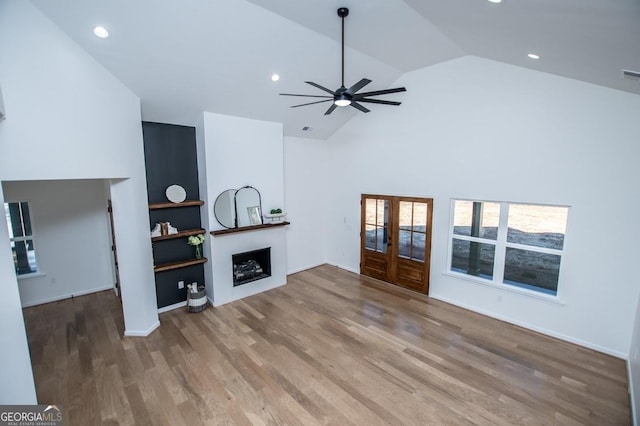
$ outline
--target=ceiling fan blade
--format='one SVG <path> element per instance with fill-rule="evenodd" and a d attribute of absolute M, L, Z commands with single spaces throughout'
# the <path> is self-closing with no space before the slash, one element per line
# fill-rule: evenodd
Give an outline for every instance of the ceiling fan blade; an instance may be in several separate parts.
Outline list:
<path fill-rule="evenodd" d="M 337 105 L 336 104 L 332 104 L 329 108 L 325 113 L 324 115 L 328 115 L 332 113 L 337 107 Z"/>
<path fill-rule="evenodd" d="M 324 91 L 329 93 L 333 95 L 335 95 L 335 92 L 320 85 L 316 83 L 309 81 L 305 81 L 305 83 L 306 83 Z"/>
<path fill-rule="evenodd" d="M 365 113 L 367 113 L 371 111 L 365 107 L 361 105 L 356 102 L 352 101 L 350 105 L 351 106 Z"/>
<path fill-rule="evenodd" d="M 347 88 L 347 92 L 353 95 L 354 94 L 368 84 L 371 83 L 371 80 L 364 78 L 357 83 L 352 86 L 348 89 Z"/>
<path fill-rule="evenodd" d="M 356 101 L 361 102 L 367 102 L 372 103 L 389 105 L 393 105 L 397 106 L 401 104 L 401 102 L 392 101 L 382 100 L 367 98 L 360 98 Z"/>
<path fill-rule="evenodd" d="M 311 95 L 297 94 L 281 93 L 278 95 L 287 96 L 308 97 L 325 98 L 333 98 L 332 96 L 316 95 Z"/>
<path fill-rule="evenodd" d="M 328 99 L 324 100 L 307 103 L 291 106 L 291 108 L 294 108 L 304 106 L 321 103 L 328 102 L 332 100 L 333 99 Z"/>
<path fill-rule="evenodd" d="M 376 91 L 362 93 L 356 94 L 352 97 L 355 99 L 360 99 L 365 97 L 374 96 L 393 93 L 404 92 L 406 91 L 406 88 L 402 87 L 400 88 L 388 89 Z"/>
<path fill-rule="evenodd" d="M 350 101 L 350 105 L 361 112 L 368 113 L 370 110 L 357 102 L 399 106 L 402 102 L 374 99 L 370 97 L 375 96 L 407 91 L 404 87 L 359 93 L 357 92 L 372 82 L 370 79 L 363 78 L 359 81 L 347 89 L 344 84 L 345 78 L 345 22 L 344 18 L 349 15 L 349 9 L 345 7 L 341 7 L 336 11 L 341 20 L 341 84 L 339 88 L 334 91 L 311 81 L 304 81 L 306 83 L 331 95 L 331 96 L 295 94 L 287 93 L 280 93 L 280 95 L 289 96 L 319 98 L 324 98 L 326 99 L 292 106 L 294 108 L 326 102 L 332 102 L 325 115 L 330 114 L 339 106 L 331 101 L 334 101 L 344 105 Z"/>

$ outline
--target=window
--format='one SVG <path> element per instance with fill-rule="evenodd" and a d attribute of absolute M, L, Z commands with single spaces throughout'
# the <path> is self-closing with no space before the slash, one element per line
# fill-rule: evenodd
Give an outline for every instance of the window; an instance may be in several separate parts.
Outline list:
<path fill-rule="evenodd" d="M 568 207 L 496 202 L 453 200 L 452 207 L 451 247 L 448 270 L 476 277 L 495 283 L 522 288 L 551 295 L 557 295 L 560 266 L 563 253 L 568 211 Z"/>
<path fill-rule="evenodd" d="M 17 275 L 23 275 L 37 272 L 37 268 L 34 241 L 31 222 L 29 206 L 28 202 L 10 202 L 4 204 L 5 213 L 13 255 L 14 264 Z"/>

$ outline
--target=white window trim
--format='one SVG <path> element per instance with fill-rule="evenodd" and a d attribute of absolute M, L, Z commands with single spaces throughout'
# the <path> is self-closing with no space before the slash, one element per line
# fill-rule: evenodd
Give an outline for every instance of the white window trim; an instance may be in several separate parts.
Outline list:
<path fill-rule="evenodd" d="M 23 199 L 19 201 L 7 200 L 5 198 L 4 203 L 18 203 L 25 202 L 29 204 L 29 218 L 31 226 L 31 235 L 27 236 L 14 237 L 10 237 L 9 240 L 11 242 L 15 242 L 31 240 L 35 243 L 37 242 L 36 234 L 35 230 L 36 226 L 35 227 L 32 211 L 33 202 L 29 199 Z M 42 271 L 37 250 L 36 251 L 36 259 L 37 271 L 25 274 L 19 274 L 15 271 L 16 276 L 18 280 L 34 278 L 47 275 Z M 3 206 L 3 215 L 4 213 L 4 204 Z"/>
<path fill-rule="evenodd" d="M 30 273 L 28 274 L 24 274 L 20 275 L 16 274 L 17 279 L 20 281 L 21 280 L 26 280 L 41 277 L 46 276 L 46 273 L 42 272 L 43 271 L 39 271 L 37 272 Z"/>
<path fill-rule="evenodd" d="M 560 284 L 560 278 L 562 274 L 562 262 L 565 252 L 566 242 L 566 233 L 562 250 L 553 249 L 507 242 L 506 233 L 508 228 L 509 204 L 523 204 L 528 205 L 571 208 L 566 205 L 541 204 L 507 201 L 477 200 L 462 198 L 450 198 L 450 212 L 447 263 L 443 275 L 483 285 L 507 292 L 518 294 L 561 305 L 565 305 Z M 556 295 L 549 294 L 504 283 L 504 267 L 506 255 L 506 248 L 514 248 L 561 256 L 561 266 Z M 500 203 L 500 217 L 496 240 L 455 234 L 453 225 L 455 213 L 455 201 L 465 201 L 487 203 Z M 491 280 L 451 270 L 452 256 L 452 247 L 454 238 L 462 240 L 495 245 L 493 278 Z"/>

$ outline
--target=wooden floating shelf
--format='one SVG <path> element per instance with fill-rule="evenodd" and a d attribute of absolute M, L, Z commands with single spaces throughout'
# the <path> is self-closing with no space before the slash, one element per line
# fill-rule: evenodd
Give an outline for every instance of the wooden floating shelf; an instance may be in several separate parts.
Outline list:
<path fill-rule="evenodd" d="M 290 222 L 286 221 L 276 223 L 272 223 L 257 225 L 235 228 L 213 231 L 209 233 L 214 236 L 218 236 L 250 231 L 266 229 L 283 226 L 290 225 Z"/>
<path fill-rule="evenodd" d="M 201 234 L 203 234 L 206 232 L 205 229 L 193 229 L 181 231 L 175 234 L 165 235 L 151 238 L 152 242 L 162 241 L 167 240 L 185 237 Z"/>
<path fill-rule="evenodd" d="M 158 265 L 154 267 L 154 272 L 162 272 L 186 267 L 205 263 L 209 260 L 204 257 L 200 259 L 192 259 L 164 264 Z"/>
<path fill-rule="evenodd" d="M 159 203 L 149 203 L 149 210 L 163 209 L 172 208 L 186 207 L 195 206 L 200 206 L 204 205 L 204 201 L 200 200 L 187 200 L 180 203 L 165 202 Z"/>

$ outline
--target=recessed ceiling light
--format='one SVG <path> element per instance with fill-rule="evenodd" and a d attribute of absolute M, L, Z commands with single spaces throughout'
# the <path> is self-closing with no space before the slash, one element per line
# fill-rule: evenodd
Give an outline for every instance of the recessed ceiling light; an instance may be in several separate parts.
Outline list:
<path fill-rule="evenodd" d="M 100 38 L 107 38 L 109 35 L 109 33 L 106 28 L 105 28 L 101 26 L 96 26 L 93 31 L 96 36 Z"/>
<path fill-rule="evenodd" d="M 273 74 L 271 77 L 271 80 L 275 82 L 279 80 L 280 78 L 281 77 L 277 74 Z"/>
<path fill-rule="evenodd" d="M 532 59 L 536 59 L 536 60 L 540 58 L 540 56 L 534 53 L 529 53 L 527 56 Z"/>
<path fill-rule="evenodd" d="M 494 3 L 499 4 L 497 3 L 502 3 L 503 0 L 487 0 L 491 3 Z"/>

